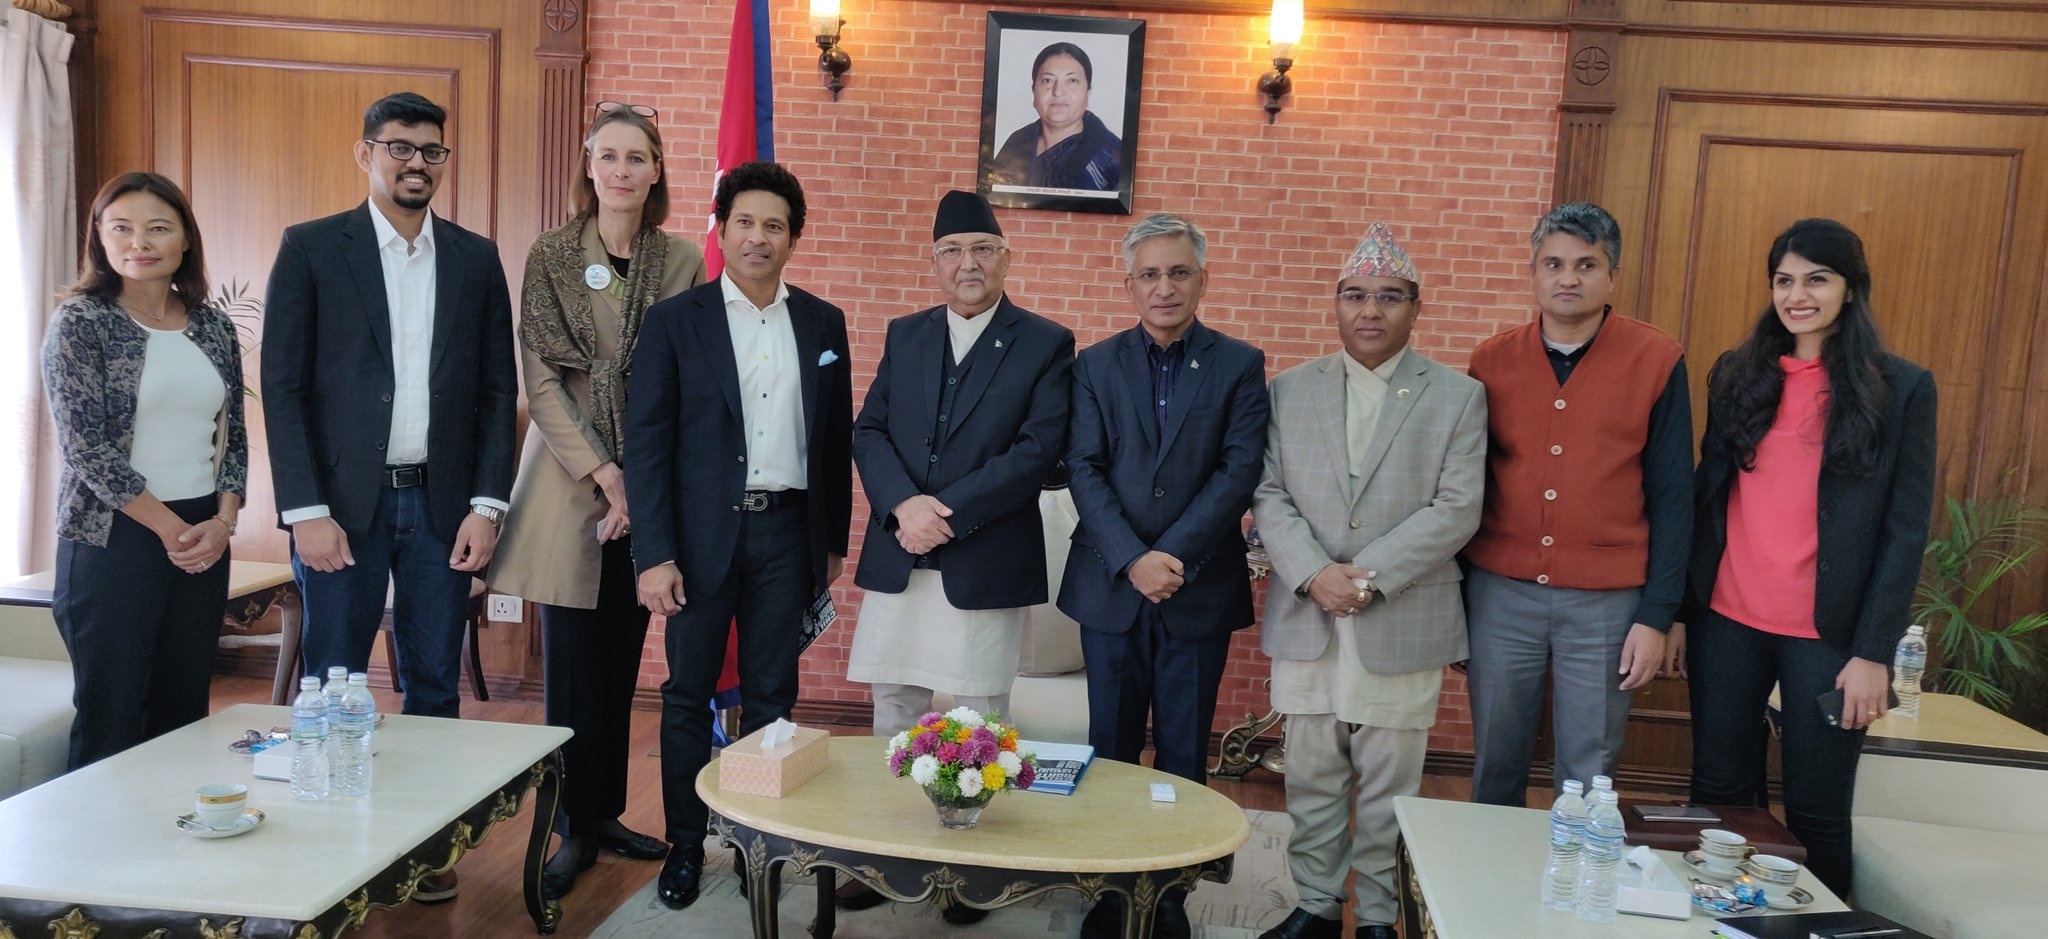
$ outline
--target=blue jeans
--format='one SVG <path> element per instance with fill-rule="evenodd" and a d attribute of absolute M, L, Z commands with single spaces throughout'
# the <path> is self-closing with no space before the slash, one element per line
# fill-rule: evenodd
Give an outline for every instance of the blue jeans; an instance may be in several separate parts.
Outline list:
<path fill-rule="evenodd" d="M 366 536 L 349 544 L 356 564 L 335 572 L 321 573 L 303 565 L 294 547 L 292 560 L 296 580 L 304 601 L 302 655 L 307 674 L 323 675 L 330 666 L 341 665 L 353 672 L 365 670 L 384 614 L 387 582 L 392 588 L 392 614 L 397 653 L 395 667 L 404 690 L 403 714 L 458 717 L 460 664 L 472 574 L 449 567 L 452 545 L 432 531 L 425 486 L 383 490 Z"/>

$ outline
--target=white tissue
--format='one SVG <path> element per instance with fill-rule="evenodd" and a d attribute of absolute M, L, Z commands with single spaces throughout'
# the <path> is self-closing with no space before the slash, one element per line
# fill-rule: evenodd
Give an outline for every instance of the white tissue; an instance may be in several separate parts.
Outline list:
<path fill-rule="evenodd" d="M 1648 845 L 1639 845 L 1627 852 L 1625 858 L 1629 864 L 1646 871 L 1650 870 L 1652 864 L 1659 862 L 1653 850 Z"/>
<path fill-rule="evenodd" d="M 763 730 L 762 749 L 770 749 L 786 745 L 792 741 L 796 725 L 785 719 L 779 719 Z"/>

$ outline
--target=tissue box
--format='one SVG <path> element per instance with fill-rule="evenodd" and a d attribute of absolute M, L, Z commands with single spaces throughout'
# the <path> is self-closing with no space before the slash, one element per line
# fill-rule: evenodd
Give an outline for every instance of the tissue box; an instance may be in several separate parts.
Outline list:
<path fill-rule="evenodd" d="M 253 766 L 253 774 L 256 778 L 283 781 L 289 781 L 291 777 L 291 770 L 296 754 L 296 744 L 289 739 L 255 753 L 252 758 Z"/>
<path fill-rule="evenodd" d="M 1668 866 L 1662 858 L 1645 848 L 1636 848 L 1616 868 L 1616 907 L 1618 912 L 1673 919 L 1688 919 L 1691 915 L 1692 907 L 1689 889 Z M 1634 862 L 1637 858 L 1636 851 L 1648 855 L 1645 866 L 1639 868 Z"/>
<path fill-rule="evenodd" d="M 772 748 L 764 748 L 762 744 L 765 728 L 726 747 L 719 758 L 719 787 L 722 792 L 781 798 L 824 771 L 829 761 L 829 734 L 822 729 L 797 727 L 791 741 Z"/>

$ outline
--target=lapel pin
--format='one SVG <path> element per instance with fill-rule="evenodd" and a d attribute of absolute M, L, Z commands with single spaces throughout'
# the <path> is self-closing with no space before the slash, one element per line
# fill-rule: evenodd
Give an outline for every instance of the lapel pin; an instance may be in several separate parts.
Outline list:
<path fill-rule="evenodd" d="M 1200 365 L 1198 361 L 1190 360 L 1190 369 L 1199 369 Z"/>
<path fill-rule="evenodd" d="M 995 348 L 1003 348 L 1003 343 L 1001 340 L 997 340 L 993 343 Z"/>
<path fill-rule="evenodd" d="M 1404 399 L 1410 397 L 1411 391 L 1407 388 L 1400 388 L 1396 393 L 1398 398 Z"/>

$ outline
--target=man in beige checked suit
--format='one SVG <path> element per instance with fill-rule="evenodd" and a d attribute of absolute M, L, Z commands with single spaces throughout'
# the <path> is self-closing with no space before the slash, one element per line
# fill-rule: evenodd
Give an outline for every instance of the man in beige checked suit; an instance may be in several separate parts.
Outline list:
<path fill-rule="evenodd" d="M 1392 939 L 1396 913 L 1393 797 L 1417 794 L 1444 666 L 1466 658 L 1466 632 L 1456 555 L 1479 526 L 1486 453 L 1486 400 L 1481 384 L 1406 347 L 1421 308 L 1420 275 L 1386 225 L 1375 221 L 1338 275 L 1334 316 L 1344 349 L 1288 370 L 1273 381 L 1264 474 L 1255 494 L 1254 516 L 1274 570 L 1263 623 L 1262 650 L 1272 658 L 1272 703 L 1286 715 L 1287 803 L 1293 826 L 1288 863 L 1300 897 L 1300 907 L 1261 939 L 1334 939 L 1340 934 L 1347 863 L 1356 872 L 1357 939 Z"/>

